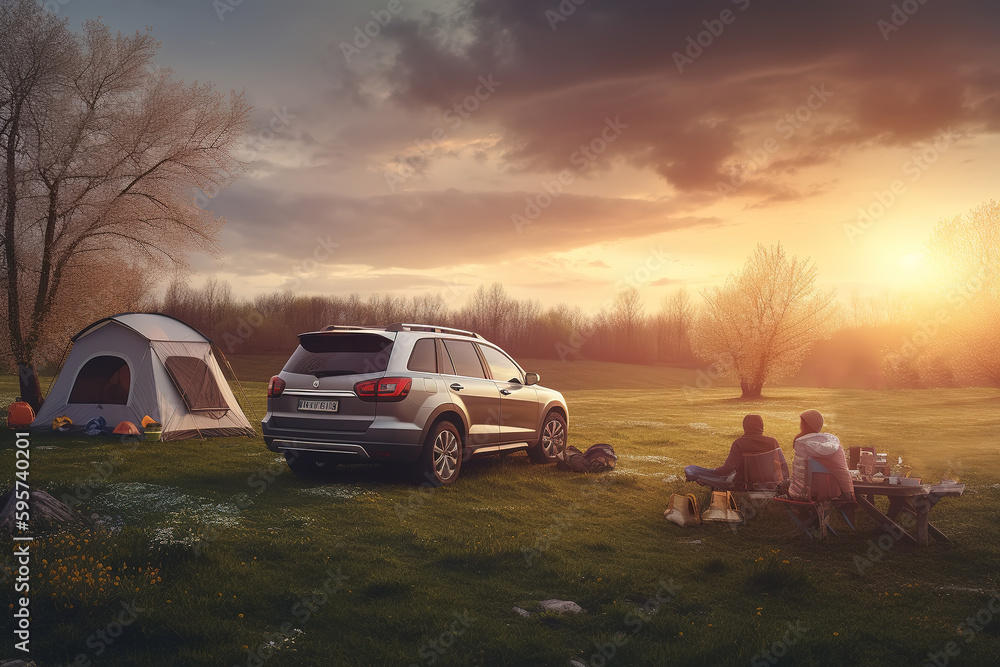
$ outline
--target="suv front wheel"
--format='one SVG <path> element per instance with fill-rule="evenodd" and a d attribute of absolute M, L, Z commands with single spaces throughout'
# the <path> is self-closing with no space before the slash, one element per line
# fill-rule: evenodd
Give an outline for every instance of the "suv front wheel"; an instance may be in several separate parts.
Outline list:
<path fill-rule="evenodd" d="M 540 439 L 528 450 L 529 458 L 536 463 L 551 463 L 557 461 L 557 456 L 565 450 L 567 443 L 567 431 L 566 420 L 559 412 L 551 411 L 546 416 L 542 424 Z"/>
<path fill-rule="evenodd" d="M 428 482 L 435 487 L 450 484 L 455 481 L 458 477 L 462 461 L 462 443 L 461 436 L 457 428 L 450 421 L 442 421 L 431 430 L 414 471 L 416 483 L 424 483 Z"/>

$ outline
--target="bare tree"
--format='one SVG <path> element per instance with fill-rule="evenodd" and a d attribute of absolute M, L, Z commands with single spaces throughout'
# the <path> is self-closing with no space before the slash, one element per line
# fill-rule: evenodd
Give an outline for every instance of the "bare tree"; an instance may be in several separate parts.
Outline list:
<path fill-rule="evenodd" d="M 635 344 L 644 316 L 644 309 L 638 289 L 630 286 L 617 293 L 612 304 L 610 318 L 613 325 L 617 330 L 617 336 L 624 345 L 631 346 Z"/>
<path fill-rule="evenodd" d="M 729 375 L 740 380 L 743 398 L 759 398 L 764 382 L 787 376 L 796 371 L 813 342 L 825 335 L 833 309 L 833 294 L 820 291 L 815 286 L 817 268 L 810 261 L 787 257 L 780 244 L 770 248 L 759 245 L 740 273 L 730 276 L 723 286 L 704 290 L 705 307 L 694 331 L 695 350 L 704 358 L 713 361 Z"/>
<path fill-rule="evenodd" d="M 487 338 L 498 342 L 503 341 L 507 338 L 509 322 L 518 306 L 517 302 L 508 295 L 501 282 L 495 282 L 488 288 L 484 285 L 480 285 L 470 298 L 468 303 L 459 314 L 460 325 L 480 333 Z"/>
<path fill-rule="evenodd" d="M 207 84 L 185 84 L 171 80 L 169 70 L 152 70 L 150 66 L 158 45 L 148 32 L 114 36 L 101 22 L 88 21 L 78 34 L 30 0 L 0 0 L 0 134 L 5 171 L 0 190 L 3 218 L 2 277 L 8 295 L 4 326 L 13 357 L 22 369 L 22 393 L 31 395 L 24 376 L 35 376 L 33 368 L 47 335 L 62 329 L 59 321 L 80 312 L 70 306 L 85 294 L 88 300 L 102 299 L 115 294 L 117 287 L 113 272 L 93 281 L 94 268 L 126 261 L 149 271 L 184 265 L 188 251 L 213 250 L 223 221 L 194 205 L 193 188 L 216 189 L 230 185 L 243 166 L 233 155 L 249 128 L 249 108 L 240 94 L 231 93 L 228 100 Z"/>
<path fill-rule="evenodd" d="M 689 360 L 691 355 L 691 344 L 690 337 L 695 315 L 695 309 L 691 301 L 690 295 L 686 289 L 681 288 L 672 295 L 663 298 L 660 311 L 656 317 L 658 360 L 676 362 Z"/>

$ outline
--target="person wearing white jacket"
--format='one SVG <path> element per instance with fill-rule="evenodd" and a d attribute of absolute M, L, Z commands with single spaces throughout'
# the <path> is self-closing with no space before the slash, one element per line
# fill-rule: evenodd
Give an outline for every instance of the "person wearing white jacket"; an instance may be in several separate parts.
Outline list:
<path fill-rule="evenodd" d="M 800 433 L 793 441 L 794 458 L 788 495 L 792 498 L 804 500 L 816 499 L 818 492 L 821 499 L 842 497 L 853 499 L 853 483 L 847 464 L 846 456 L 839 440 L 834 434 L 821 432 L 824 422 L 823 416 L 817 410 L 807 410 L 800 414 Z M 833 485 L 828 485 L 824 488 L 806 489 L 807 463 L 808 459 L 814 459 L 823 465 L 831 474 L 835 480 Z"/>

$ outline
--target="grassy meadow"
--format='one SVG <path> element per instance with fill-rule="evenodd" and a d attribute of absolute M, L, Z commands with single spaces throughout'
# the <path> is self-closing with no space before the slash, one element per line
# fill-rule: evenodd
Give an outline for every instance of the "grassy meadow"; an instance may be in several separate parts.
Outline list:
<path fill-rule="evenodd" d="M 105 439 L 32 436 L 30 478 L 34 488 L 78 500 L 77 508 L 110 528 L 37 533 L 32 562 L 32 657 L 38 665 L 318 665 L 568 665 L 828 665 L 1000 664 L 1000 391 L 987 389 L 842 391 L 789 387 L 765 388 L 767 399 L 747 404 L 734 399 L 739 391 L 721 384 L 694 391 L 695 371 L 586 362 L 526 362 L 544 384 L 564 391 L 570 410 L 570 442 L 583 449 L 595 442 L 611 442 L 620 458 L 613 474 L 578 475 L 531 464 L 523 453 L 464 464 L 458 483 L 435 491 L 407 485 L 402 470 L 377 466 L 340 467 L 328 482 L 299 482 L 259 437 L 131 444 Z M 871 444 L 905 460 L 926 481 L 957 477 L 968 486 L 965 497 L 943 499 L 930 517 L 954 542 L 917 548 L 877 541 L 874 523 L 859 514 L 859 529 L 821 543 L 787 536 L 791 525 L 780 509 L 739 498 L 755 515 L 747 525 L 680 528 L 661 517 L 671 492 L 705 494 L 704 488 L 682 481 L 684 464 L 720 465 L 747 411 L 763 414 L 767 433 L 779 439 L 790 462 L 799 411 L 817 407 L 845 446 Z M 262 357 L 232 359 L 259 417 L 263 414 L 265 382 L 284 359 Z M 578 616 L 536 612 L 540 601 L 552 598 L 577 602 L 586 611 Z M 5 437 L 0 454 L 3 489 L 13 484 L 13 437 Z M 0 377 L 3 408 L 17 391 L 15 377 Z M 13 588 L 9 563 L 0 569 L 5 601 Z M 3 633 L 11 638 L 12 619 L 3 618 Z M 22 657 L 5 641 L 6 657 Z"/>

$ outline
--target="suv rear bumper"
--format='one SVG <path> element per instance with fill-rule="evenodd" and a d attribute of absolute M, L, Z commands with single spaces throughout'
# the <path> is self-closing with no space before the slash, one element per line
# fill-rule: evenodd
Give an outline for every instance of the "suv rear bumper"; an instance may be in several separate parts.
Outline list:
<path fill-rule="evenodd" d="M 363 433 L 333 432 L 274 427 L 271 422 L 271 415 L 269 412 L 261 423 L 263 436 L 268 449 L 279 453 L 290 450 L 315 452 L 328 454 L 338 463 L 415 463 L 422 449 L 422 433 L 413 425 L 394 421 L 389 424 L 380 424 L 378 419 Z"/>

